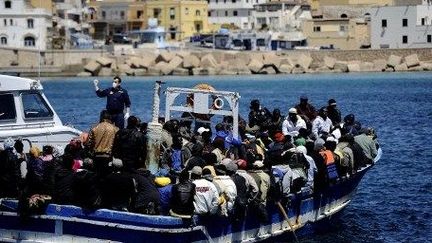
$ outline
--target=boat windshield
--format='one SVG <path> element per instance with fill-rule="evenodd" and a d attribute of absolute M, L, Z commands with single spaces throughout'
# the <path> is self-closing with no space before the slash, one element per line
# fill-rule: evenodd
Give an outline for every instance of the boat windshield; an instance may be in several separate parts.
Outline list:
<path fill-rule="evenodd" d="M 0 94 L 0 121 L 11 120 L 17 119 L 16 118 L 16 112 L 14 98 L 13 94 Z"/>
<path fill-rule="evenodd" d="M 24 113 L 24 117 L 27 118 L 52 118 L 53 116 L 53 112 L 48 105 L 41 95 L 42 94 L 36 93 L 22 93 L 21 96 L 23 105 Z"/>

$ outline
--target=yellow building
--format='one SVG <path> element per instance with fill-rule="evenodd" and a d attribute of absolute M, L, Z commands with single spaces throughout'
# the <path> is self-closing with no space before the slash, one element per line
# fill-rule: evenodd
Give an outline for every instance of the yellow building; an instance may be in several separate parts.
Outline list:
<path fill-rule="evenodd" d="M 347 50 L 352 50 L 370 46 L 370 26 L 365 20 L 358 19 L 337 18 L 339 19 L 315 19 L 304 21 L 303 32 L 307 39 L 308 46 L 315 47 L 326 47 Z"/>
<path fill-rule="evenodd" d="M 149 0 L 143 4 L 144 8 L 142 12 L 138 12 L 139 10 L 135 9 L 136 15 L 132 14 L 131 18 L 140 16 L 144 20 L 141 27 L 147 27 L 147 22 L 149 18 L 154 18 L 158 20 L 158 25 L 165 28 L 166 31 L 170 32 L 169 36 L 167 36 L 168 41 L 169 39 L 182 40 L 188 38 L 198 33 L 209 33 L 208 14 L 208 5 L 207 1 L 197 0 Z"/>

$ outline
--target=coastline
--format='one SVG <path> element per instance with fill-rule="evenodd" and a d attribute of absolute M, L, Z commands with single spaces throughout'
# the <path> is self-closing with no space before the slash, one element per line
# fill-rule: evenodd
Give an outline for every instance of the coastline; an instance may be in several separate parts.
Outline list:
<path fill-rule="evenodd" d="M 280 51 L 245 51 L 198 49 L 166 50 L 144 49 L 133 49 L 127 46 L 119 46 L 110 52 L 102 49 L 96 50 L 70 50 L 66 51 L 50 50 L 43 52 L 23 50 L 0 49 L 0 54 L 3 58 L 0 62 L 0 73 L 18 74 L 27 77 L 72 77 L 111 76 L 115 75 L 128 76 L 196 76 L 219 75 L 246 75 L 281 74 L 346 73 L 432 71 L 432 48 L 415 49 L 343 50 L 302 50 Z M 40 60 L 41 66 L 37 65 Z"/>

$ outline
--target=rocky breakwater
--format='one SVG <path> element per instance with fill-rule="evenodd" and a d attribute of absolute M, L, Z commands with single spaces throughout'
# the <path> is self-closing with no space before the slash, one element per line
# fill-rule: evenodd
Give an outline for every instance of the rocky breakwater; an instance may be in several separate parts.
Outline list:
<path fill-rule="evenodd" d="M 420 61 L 417 54 L 413 54 L 403 57 L 395 55 L 389 55 L 387 59 L 378 59 L 371 62 L 365 62 L 360 60 L 342 61 L 336 59 L 328 56 L 318 59 L 313 59 L 308 52 L 285 53 L 269 52 L 225 52 L 221 51 L 207 52 L 193 52 L 181 51 L 175 52 L 163 51 L 159 53 L 146 52 L 140 55 L 122 56 L 118 57 L 112 56 L 100 57 L 96 59 L 88 60 L 86 65 L 83 67 L 84 71 L 79 73 L 78 76 L 108 76 L 117 75 L 140 76 L 153 76 L 174 75 L 178 76 L 199 75 L 240 75 L 263 74 L 291 74 L 314 73 L 333 73 L 356 72 L 384 72 L 425 71 L 432 71 L 432 62 Z"/>

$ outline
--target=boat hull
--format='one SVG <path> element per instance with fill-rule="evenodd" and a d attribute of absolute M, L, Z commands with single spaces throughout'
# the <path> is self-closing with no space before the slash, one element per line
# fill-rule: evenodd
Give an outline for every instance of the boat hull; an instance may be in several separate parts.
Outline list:
<path fill-rule="evenodd" d="M 58 242 L 71 241 L 77 242 L 100 241 L 145 242 L 163 241 L 176 242 L 196 242 L 203 241 L 224 242 L 259 241 L 278 236 L 330 217 L 341 211 L 350 203 L 363 176 L 371 166 L 359 171 L 349 178 L 330 186 L 322 192 L 309 195 L 300 193 L 294 196 L 289 205 L 284 205 L 284 209 L 288 215 L 291 226 L 287 223 L 282 213 L 275 203 L 269 202 L 267 208 L 270 221 L 266 224 L 261 223 L 253 212 L 249 210 L 245 220 L 234 224 L 230 219 L 216 216 L 202 217 L 195 216 L 192 220 L 188 220 L 167 216 L 152 216 L 102 209 L 91 212 L 87 212 L 78 207 L 72 206 L 49 204 L 45 215 L 38 215 L 22 221 L 16 213 L 17 204 L 16 200 L 3 200 L 0 215 L 0 241 L 15 241 L 22 240 Z"/>

